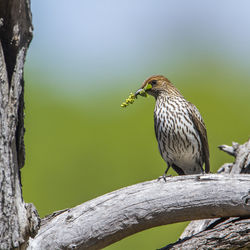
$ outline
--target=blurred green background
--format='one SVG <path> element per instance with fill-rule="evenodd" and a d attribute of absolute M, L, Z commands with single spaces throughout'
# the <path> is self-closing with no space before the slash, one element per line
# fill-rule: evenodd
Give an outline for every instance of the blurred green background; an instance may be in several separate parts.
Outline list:
<path fill-rule="evenodd" d="M 130 92 L 138 89 L 143 81 L 152 74 L 163 74 L 169 78 L 187 99 L 198 107 L 207 126 L 212 168 L 214 172 L 225 162 L 230 162 L 234 159 L 218 150 L 217 145 L 230 144 L 235 141 L 243 144 L 249 137 L 250 109 L 249 105 L 250 79 L 249 65 L 250 61 L 250 36 L 249 32 L 250 18 L 248 12 L 250 5 L 249 1 L 179 1 L 130 1 L 83 1 L 77 0 L 72 3 L 68 1 L 32 1 L 32 8 L 34 29 L 34 38 L 29 49 L 25 69 L 25 94 L 26 112 L 25 124 L 26 164 L 22 171 L 24 201 L 34 203 L 41 217 L 58 210 L 74 206 L 121 187 L 156 178 L 164 172 L 166 165 L 159 155 L 153 127 L 153 116 L 154 102 L 153 98 L 140 98 L 132 105 L 125 109 L 120 109 L 120 103 L 125 100 Z M 106 249 L 154 249 L 176 241 L 187 223 L 179 223 L 145 231 L 127 238 Z"/>

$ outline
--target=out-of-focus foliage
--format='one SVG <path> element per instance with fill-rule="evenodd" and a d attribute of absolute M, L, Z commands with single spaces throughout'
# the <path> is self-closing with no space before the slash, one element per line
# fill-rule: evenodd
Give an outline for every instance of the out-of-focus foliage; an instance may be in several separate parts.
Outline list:
<path fill-rule="evenodd" d="M 132 89 L 126 87 L 126 78 L 122 84 L 122 88 L 114 91 L 111 83 L 100 82 L 104 91 L 89 95 L 82 93 L 79 98 L 71 99 L 54 91 L 44 87 L 39 79 L 43 76 L 28 74 L 26 78 L 25 98 L 26 102 L 26 116 L 25 120 L 26 132 L 25 136 L 26 152 L 26 165 L 22 170 L 24 197 L 25 201 L 34 203 L 42 217 L 56 210 L 74 206 L 113 190 L 139 182 L 154 179 L 163 173 L 166 166 L 159 154 L 153 128 L 153 120 L 154 98 L 139 98 L 135 104 L 123 110 L 119 105 L 129 91 L 135 91 L 141 86 L 138 82 L 139 76 Z M 234 159 L 218 150 L 217 146 L 221 144 L 231 144 L 232 140 L 242 143 L 248 139 L 250 118 L 248 96 L 250 79 L 239 72 L 226 72 L 220 64 L 215 67 L 221 69 L 214 75 L 214 66 L 208 65 L 205 69 L 197 69 L 199 75 L 187 73 L 180 66 L 180 74 L 172 81 L 185 97 L 199 108 L 207 127 L 210 149 L 212 172 L 216 171 L 223 162 L 230 162 Z M 186 223 L 165 226 L 149 230 L 130 237 L 109 247 L 109 249 L 152 249 L 177 240 Z"/>

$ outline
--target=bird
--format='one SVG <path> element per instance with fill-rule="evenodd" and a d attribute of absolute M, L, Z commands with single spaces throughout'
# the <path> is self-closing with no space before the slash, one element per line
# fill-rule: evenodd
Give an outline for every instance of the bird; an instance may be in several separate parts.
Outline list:
<path fill-rule="evenodd" d="M 162 75 L 153 75 L 144 81 L 140 89 L 135 92 L 136 97 L 142 93 L 147 93 L 155 98 L 154 121 L 154 128 L 159 150 L 162 157 L 167 164 L 167 168 L 162 176 L 166 182 L 167 173 L 170 167 L 179 175 L 204 174 L 203 166 L 205 163 L 205 173 L 210 173 L 209 150 L 206 127 L 199 111 L 194 104 L 186 100 L 176 87 L 165 77 Z"/>

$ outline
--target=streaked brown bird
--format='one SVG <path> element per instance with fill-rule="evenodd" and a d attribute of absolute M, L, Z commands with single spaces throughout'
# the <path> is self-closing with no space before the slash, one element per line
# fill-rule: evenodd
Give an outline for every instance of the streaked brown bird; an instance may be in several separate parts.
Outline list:
<path fill-rule="evenodd" d="M 161 155 L 167 164 L 167 168 L 163 176 L 164 180 L 170 167 L 171 167 L 180 175 L 184 175 L 204 173 L 203 166 L 205 162 L 205 171 L 207 174 L 210 170 L 209 157 L 209 151 L 206 128 L 202 118 L 197 108 L 191 103 L 187 101 L 167 78 L 161 75 L 155 75 L 157 76 L 152 76 L 145 80 L 141 88 L 135 94 L 135 96 L 139 95 L 144 90 L 150 95 L 155 96 L 156 102 L 154 112 L 154 125 L 156 138 L 158 142 L 158 147 Z"/>

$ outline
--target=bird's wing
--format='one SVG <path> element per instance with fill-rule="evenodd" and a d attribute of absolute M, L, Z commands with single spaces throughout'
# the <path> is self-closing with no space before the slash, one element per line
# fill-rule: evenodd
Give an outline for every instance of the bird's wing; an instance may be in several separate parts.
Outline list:
<path fill-rule="evenodd" d="M 205 125 L 203 120 L 196 106 L 191 103 L 189 103 L 191 108 L 189 110 L 189 114 L 194 124 L 196 129 L 198 132 L 199 133 L 202 145 L 203 157 L 205 164 L 205 172 L 208 173 L 209 173 L 210 169 L 209 156 L 209 148 L 208 144 L 207 133 Z"/>

